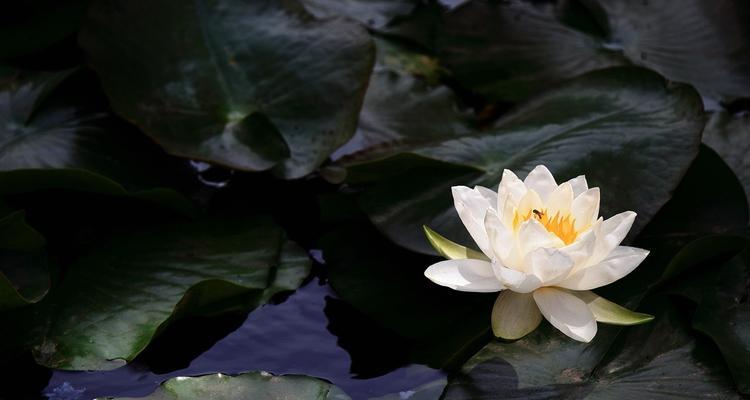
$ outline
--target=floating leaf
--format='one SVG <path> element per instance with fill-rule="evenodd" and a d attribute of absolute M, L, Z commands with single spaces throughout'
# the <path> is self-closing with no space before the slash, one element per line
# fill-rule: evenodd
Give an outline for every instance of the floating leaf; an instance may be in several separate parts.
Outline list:
<path fill-rule="evenodd" d="M 225 0 L 214 2 L 202 0 L 195 2 L 160 2 L 148 4 L 128 1 L 98 2 L 94 4 L 80 36 L 80 42 L 88 54 L 116 111 L 140 127 L 172 154 L 214 162 L 241 170 L 258 171 L 275 167 L 276 173 L 287 178 L 298 178 L 314 170 L 338 147 L 352 136 L 373 61 L 372 41 L 366 31 L 355 23 L 339 19 L 317 20 L 294 0 L 281 2 L 272 0 L 253 1 Z"/>
<path fill-rule="evenodd" d="M 722 268 L 720 274 L 709 280 L 704 279 L 705 290 L 699 307 L 695 314 L 693 326 L 711 337 L 718 346 L 731 371 L 738 389 L 745 394 L 750 394 L 750 304 L 746 302 L 750 292 L 746 286 L 750 278 L 750 252 L 746 251 L 732 259 Z"/>
<path fill-rule="evenodd" d="M 701 0 L 628 1 L 612 0 L 593 0 L 554 2 L 495 2 L 484 0 L 472 0 L 449 12 L 443 17 L 444 25 L 438 30 L 436 47 L 441 59 L 463 85 L 494 100 L 517 101 L 528 97 L 550 85 L 586 72 L 616 65 L 634 64 L 654 70 L 673 81 L 690 83 L 705 95 L 717 98 L 747 97 L 750 92 L 750 35 L 746 22 L 750 14 L 750 7 L 745 3 L 728 0 L 707 3 Z"/>
<path fill-rule="evenodd" d="M 127 195 L 129 190 L 134 196 L 165 204 L 187 213 L 193 212 L 191 204 L 175 191 L 164 188 L 176 167 L 159 148 L 104 110 L 101 105 L 105 101 L 88 87 L 91 81 L 85 71 L 69 70 L 55 73 L 16 73 L 5 80 L 0 80 L 0 151 L 0 193 L 17 193 L 53 188 L 64 188 L 116 195 Z"/>
<path fill-rule="evenodd" d="M 703 124 L 701 99 L 687 86 L 667 84 L 656 74 L 636 68 L 617 68 L 590 73 L 532 100 L 500 120 L 494 128 L 455 139 L 421 143 L 419 137 L 414 137 L 409 149 L 418 156 L 444 163 L 409 168 L 399 157 L 361 165 L 349 170 L 354 180 L 362 169 L 370 176 L 377 171 L 388 178 L 363 193 L 361 204 L 372 220 L 390 239 L 410 249 L 427 253 L 432 251 L 421 235 L 420 228 L 424 224 L 461 244 L 471 243 L 453 208 L 450 187 L 456 185 L 496 187 L 505 167 L 522 176 L 538 164 L 546 164 L 561 181 L 585 173 L 590 186 L 602 186 L 602 213 L 605 217 L 624 210 L 635 210 L 638 215 L 633 231 L 638 232 L 667 201 L 698 151 Z M 399 163 L 396 169 L 388 163 Z"/>
<path fill-rule="evenodd" d="M 733 399 L 739 397 L 725 375 L 720 361 L 706 344 L 692 337 L 686 321 L 671 307 L 657 307 L 657 317 L 654 323 L 627 329 L 627 335 L 616 343 L 612 339 L 612 328 L 598 334 L 590 344 L 575 343 L 569 340 L 556 340 L 562 336 L 549 329 L 540 329 L 525 338 L 513 343 L 492 342 L 473 357 L 465 366 L 462 374 L 457 374 L 450 381 L 442 398 L 448 400 L 470 399 L 549 398 L 619 399 L 628 398 L 668 399 L 703 398 Z"/>
<path fill-rule="evenodd" d="M 0 219 L 0 311 L 23 306 L 39 301 L 48 291 L 50 284 L 49 272 L 47 270 L 47 263 L 46 254 L 43 248 L 45 240 L 42 236 L 25 222 L 24 212 L 16 211 Z"/>
<path fill-rule="evenodd" d="M 356 20 L 374 29 L 385 27 L 390 21 L 399 16 L 408 15 L 415 7 L 418 1 L 412 0 L 301 0 L 302 4 L 314 15 L 321 18 L 337 16 L 345 16 Z"/>
<path fill-rule="evenodd" d="M 26 314 L 26 323 L 18 324 L 16 337 L 30 341 L 37 362 L 50 368 L 87 370 L 115 368 L 134 358 L 167 323 L 186 314 L 208 315 L 220 312 L 248 310 L 263 304 L 275 293 L 296 288 L 308 274 L 310 263 L 304 252 L 285 238 L 283 232 L 266 218 L 236 218 L 231 220 L 211 220 L 142 231 L 109 240 L 71 267 L 61 284 L 43 301 Z"/>
<path fill-rule="evenodd" d="M 220 374 L 208 375 L 196 377 L 179 377 L 173 378 L 163 383 L 160 388 L 148 396 L 135 398 L 107 398 L 114 400 L 201 400 L 207 399 L 216 400 L 236 400 L 240 399 L 267 400 L 303 399 L 308 400 L 351 400 L 346 394 L 334 385 L 319 379 L 305 376 L 291 375 L 275 376 L 265 372 L 249 372 L 234 376 Z"/>
<path fill-rule="evenodd" d="M 710 115 L 703 134 L 703 142 L 717 152 L 736 174 L 742 184 L 750 207 L 750 157 L 747 156 L 750 152 L 750 114 L 731 115 L 724 112 L 716 112 Z"/>

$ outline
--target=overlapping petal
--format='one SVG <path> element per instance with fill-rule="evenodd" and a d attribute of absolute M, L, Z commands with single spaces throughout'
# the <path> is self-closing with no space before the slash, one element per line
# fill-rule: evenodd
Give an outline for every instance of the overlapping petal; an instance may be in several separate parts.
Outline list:
<path fill-rule="evenodd" d="M 579 341 L 588 342 L 592 340 L 597 331 L 597 326 L 595 318 L 593 314 L 585 302 L 573 295 L 564 291 L 549 287 L 545 287 L 534 291 L 533 296 L 543 316 L 554 326 L 569 337 Z"/>
<path fill-rule="evenodd" d="M 560 287 L 575 290 L 589 290 L 613 283 L 631 272 L 645 259 L 649 252 L 643 249 L 625 246 L 618 246 L 602 261 L 594 265 L 579 270 L 573 273 L 561 282 L 556 285 Z"/>
<path fill-rule="evenodd" d="M 461 220 L 469 233 L 481 250 L 486 254 L 491 254 L 491 251 L 487 234 L 484 224 L 485 213 L 490 207 L 488 200 L 482 194 L 475 190 L 464 186 L 454 186 L 452 190 L 454 201 L 454 205 Z"/>
<path fill-rule="evenodd" d="M 455 260 L 448 260 L 439 262 L 430 266 L 424 273 L 426 277 L 438 285 L 445 286 L 458 291 L 481 292 L 496 292 L 504 289 L 496 277 L 489 262 L 483 260 L 469 259 L 457 259 Z"/>
<path fill-rule="evenodd" d="M 491 324 L 493 332 L 495 336 L 511 340 L 518 339 L 533 331 L 540 323 L 542 319 L 542 315 L 531 293 L 518 293 L 508 290 L 506 290 L 500 293 L 494 304 L 491 316 Z"/>
<path fill-rule="evenodd" d="M 543 165 L 539 165 L 534 168 L 527 176 L 524 181 L 524 183 L 527 189 L 536 191 L 544 202 L 558 186 L 551 172 Z"/>

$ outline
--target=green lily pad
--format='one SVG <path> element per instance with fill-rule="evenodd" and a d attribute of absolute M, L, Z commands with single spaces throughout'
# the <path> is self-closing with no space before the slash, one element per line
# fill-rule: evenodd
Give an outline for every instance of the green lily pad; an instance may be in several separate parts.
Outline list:
<path fill-rule="evenodd" d="M 750 304 L 746 301 L 750 292 L 747 287 L 747 283 L 750 279 L 750 252 L 746 250 L 741 254 L 733 258 L 724 266 L 718 276 L 714 276 L 713 285 L 707 285 L 693 322 L 694 327 L 710 336 L 718 346 L 731 371 L 738 389 L 745 394 L 750 394 Z"/>
<path fill-rule="evenodd" d="M 305 376 L 289 375 L 275 376 L 265 372 L 249 372 L 235 376 L 225 375 L 221 373 L 196 377 L 178 377 L 170 379 L 162 384 L 160 388 L 148 396 L 135 398 L 106 398 L 114 400 L 182 400 L 236 400 L 240 399 L 267 400 L 303 399 L 308 400 L 350 400 L 350 397 L 334 385 L 319 379 Z"/>
<path fill-rule="evenodd" d="M 46 295 L 50 285 L 50 279 L 47 264 L 46 254 L 44 249 L 45 239 L 36 231 L 25 222 L 24 211 L 16 211 L 0 219 L 0 311 L 24 306 L 38 301 Z"/>
<path fill-rule="evenodd" d="M 60 72 L 44 73 L 28 73 L 16 72 L 0 80 L 0 151 L 0 193 L 19 193 L 54 188 L 72 189 L 114 195 L 129 195 L 164 204 L 187 213 L 192 212 L 192 204 L 172 189 L 164 188 L 177 167 L 162 151 L 129 126 L 115 118 L 101 106 L 106 101 L 88 86 L 93 83 L 86 71 L 75 69 Z"/>
<path fill-rule="evenodd" d="M 72 370 L 100 370 L 114 368 L 134 359 L 169 322 L 188 314 L 210 315 L 221 312 L 244 311 L 260 306 L 277 292 L 296 289 L 309 272 L 310 263 L 304 251 L 286 239 L 284 233 L 267 218 L 235 218 L 231 220 L 211 220 L 145 230 L 111 239 L 75 263 L 52 293 L 22 316 L 10 317 L 25 321 L 16 327 L 15 337 L 30 342 L 35 359 L 39 364 L 53 368 Z"/>
<path fill-rule="evenodd" d="M 212 2 L 202 0 L 195 2 L 163 2 L 149 4 L 127 1 L 94 3 L 80 35 L 80 41 L 97 72 L 116 112 L 133 122 L 172 154 L 218 163 L 236 169 L 254 171 L 271 169 L 285 178 L 298 178 L 314 170 L 336 149 L 354 134 L 357 118 L 373 62 L 373 45 L 367 31 L 356 23 L 340 19 L 317 20 L 294 0 L 280 2 L 272 0 L 246 2 L 235 0 Z"/>
<path fill-rule="evenodd" d="M 483 0 L 472 0 L 445 14 L 438 32 L 435 46 L 441 59 L 463 85 L 493 100 L 516 101 L 527 98 L 550 85 L 592 70 L 618 65 L 634 64 L 654 70 L 673 81 L 690 83 L 703 94 L 716 98 L 749 97 L 750 86 L 750 35 L 746 23 L 750 13 L 750 7 L 743 2 L 723 1 L 711 4 L 700 0 L 629 1 L 611 0 L 592 0 L 553 2 L 495 2 Z"/>
<path fill-rule="evenodd" d="M 455 375 L 450 381 L 442 398 L 446 400 L 528 398 L 612 399 L 637 398 L 661 399 L 706 398 L 739 398 L 721 362 L 716 356 L 711 345 L 693 337 L 686 319 L 672 306 L 658 306 L 656 320 L 650 324 L 626 329 L 626 335 L 613 342 L 612 331 L 600 332 L 590 344 L 574 343 L 544 329 L 514 343 L 492 342 L 473 357 L 465 366 L 462 374 Z"/>
<path fill-rule="evenodd" d="M 561 20 L 570 2 L 508 2 L 470 1 L 445 14 L 444 24 L 437 33 L 436 46 L 439 57 L 462 85 L 493 100 L 518 101 L 526 98 L 556 83 L 593 70 L 628 64 L 623 56 L 605 47 L 605 38 L 581 31 Z"/>
<path fill-rule="evenodd" d="M 334 153 L 333 157 L 340 166 L 349 166 L 383 158 L 411 148 L 414 144 L 452 139 L 470 132 L 468 119 L 459 112 L 454 93 L 449 88 L 434 83 L 441 71 L 435 60 L 424 54 L 413 52 L 382 39 L 377 41 L 378 54 L 377 61 L 364 101 L 356 133 L 352 139 Z"/>
<path fill-rule="evenodd" d="M 701 99 L 688 86 L 668 84 L 652 72 L 634 68 L 614 68 L 590 73 L 530 101 L 504 117 L 493 128 L 450 140 L 421 142 L 416 135 L 407 149 L 417 156 L 441 162 L 409 168 L 400 156 L 350 168 L 350 175 L 355 178 L 362 170 L 372 177 L 373 171 L 381 171 L 382 182 L 371 187 L 363 194 L 360 203 L 378 228 L 395 242 L 412 250 L 433 253 L 422 235 L 421 226 L 425 225 L 461 244 L 472 243 L 453 209 L 450 187 L 456 185 L 496 187 L 505 167 L 522 176 L 538 164 L 546 164 L 560 182 L 585 173 L 590 186 L 602 187 L 602 215 L 609 216 L 628 209 L 639 213 L 632 232 L 638 232 L 670 198 L 673 191 L 698 152 L 703 124 Z"/>
<path fill-rule="evenodd" d="M 412 12 L 418 2 L 414 0 L 300 0 L 311 13 L 317 17 L 323 18 L 337 16 L 345 16 L 356 20 L 371 28 L 377 29 L 384 27 L 396 17 L 406 15 Z"/>
<path fill-rule="evenodd" d="M 365 224 L 355 224 L 350 226 L 341 227 L 323 237 L 321 243 L 330 283 L 338 295 L 347 302 L 382 326 L 413 342 L 410 357 L 412 361 L 438 367 L 456 367 L 490 339 L 490 314 L 497 294 L 461 293 L 437 286 L 424 277 L 424 271 L 429 264 L 439 260 L 412 253 L 390 243 L 377 233 L 372 227 Z"/>
<path fill-rule="evenodd" d="M 711 114 L 705 128 L 703 135 L 703 141 L 720 155 L 736 174 L 742 184 L 750 207 L 750 157 L 747 156 L 750 151 L 750 114 L 731 115 L 724 112 L 716 112 Z"/>

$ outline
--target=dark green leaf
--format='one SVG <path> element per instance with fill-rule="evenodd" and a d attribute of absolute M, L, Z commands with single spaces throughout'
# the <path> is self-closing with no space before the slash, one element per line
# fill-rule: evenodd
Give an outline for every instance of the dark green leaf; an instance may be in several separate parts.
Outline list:
<path fill-rule="evenodd" d="M 450 381 L 443 398 L 447 400 L 470 399 L 623 399 L 666 399 L 705 398 L 729 399 L 740 398 L 725 375 L 721 361 L 717 360 L 710 345 L 691 338 L 688 323 L 671 307 L 659 307 L 655 321 L 650 324 L 625 329 L 627 335 L 616 343 L 612 339 L 615 330 L 600 331 L 590 344 L 577 343 L 565 338 L 559 333 L 550 332 L 549 325 L 514 343 L 492 342 L 467 363 L 461 375 L 457 375 Z"/>
<path fill-rule="evenodd" d="M 19 307 L 39 301 L 48 292 L 50 281 L 45 250 L 43 248 L 45 240 L 42 236 L 25 222 L 24 212 L 18 210 L 0 219 L 0 311 Z"/>
<path fill-rule="evenodd" d="M 750 154 L 750 114 L 730 115 L 724 112 L 714 112 L 710 117 L 706 125 L 703 135 L 703 141 L 710 147 L 717 152 L 736 174 L 742 184 L 750 207 L 750 157 L 747 156 Z"/>
<path fill-rule="evenodd" d="M 172 154 L 214 162 L 238 169 L 254 171 L 275 167 L 275 172 L 287 178 L 301 177 L 318 167 L 329 154 L 352 136 L 373 61 L 372 41 L 366 31 L 355 23 L 339 19 L 317 20 L 294 0 L 283 1 L 267 0 L 247 2 L 238 0 L 176 2 L 162 1 L 145 3 L 126 1 L 97 2 L 93 7 L 80 36 L 81 43 L 98 73 L 116 111 L 139 126 Z"/>
<path fill-rule="evenodd" d="M 379 40 L 377 61 L 365 98 L 355 136 L 332 155 L 340 165 L 351 165 L 385 157 L 409 149 L 415 144 L 422 144 L 427 142 L 447 140 L 470 132 L 467 121 L 458 110 L 455 97 L 452 91 L 447 87 L 430 84 L 440 72 L 435 60 L 423 54 L 411 52 L 385 40 Z"/>
<path fill-rule="evenodd" d="M 440 58 L 464 86 L 494 100 L 518 101 L 536 93 L 554 83 L 594 70 L 627 63 L 621 54 L 608 50 L 603 39 L 578 30 L 563 23 L 560 19 L 564 2 L 499 2 L 481 0 L 468 2 L 444 15 L 444 27 L 439 31 L 436 45 Z"/>
<path fill-rule="evenodd" d="M 389 243 L 375 232 L 372 227 L 357 225 L 338 229 L 324 237 L 322 241 L 323 254 L 330 277 L 330 283 L 341 298 L 382 325 L 415 343 L 411 356 L 414 361 L 438 367 L 454 367 L 490 338 L 490 313 L 497 294 L 478 294 L 460 293 L 435 285 L 422 275 L 429 264 L 437 259 L 416 255 Z"/>
<path fill-rule="evenodd" d="M 107 398 L 115 400 L 212 400 L 237 400 L 241 399 L 264 400 L 289 400 L 293 399 L 316 400 L 351 400 L 346 394 L 334 385 L 319 379 L 305 376 L 289 375 L 275 376 L 265 372 L 249 372 L 234 376 L 218 374 L 195 377 L 181 377 L 173 378 L 163 383 L 159 389 L 147 397 L 131 398 Z"/>
<path fill-rule="evenodd" d="M 311 13 L 317 17 L 345 16 L 357 20 L 371 28 L 377 29 L 385 26 L 395 17 L 409 14 L 415 7 L 418 1 L 414 0 L 300 0 Z"/>
<path fill-rule="evenodd" d="M 719 0 L 707 2 L 702 0 L 666 0 L 654 1 L 632 0 L 583 0 L 594 8 L 602 9 L 606 16 L 612 43 L 621 48 L 624 55 L 633 63 L 656 71 L 673 81 L 690 83 L 704 95 L 717 98 L 750 97 L 750 26 L 746 23 L 750 17 L 750 3 L 731 0 Z"/>
<path fill-rule="evenodd" d="M 266 218 L 236 218 L 232 220 L 213 220 L 141 231 L 110 240 L 72 266 L 58 288 L 25 316 L 34 328 L 31 332 L 26 324 L 20 324 L 17 337 L 30 341 L 37 362 L 48 367 L 63 369 L 111 369 L 133 359 L 167 323 L 186 314 L 213 314 L 219 312 L 248 310 L 263 304 L 275 293 L 296 288 L 308 274 L 310 263 L 304 252 L 284 237 L 284 233 Z"/>
<path fill-rule="evenodd" d="M 394 169 L 388 164 L 401 158 L 389 159 L 352 168 L 352 175 L 359 174 L 358 170 L 381 171 L 396 170 L 396 174 L 363 194 L 362 205 L 374 223 L 393 241 L 410 249 L 423 252 L 433 252 L 422 237 L 421 226 L 426 225 L 461 244 L 471 243 L 452 206 L 450 187 L 456 185 L 496 187 L 505 168 L 511 169 L 522 177 L 536 165 L 545 164 L 560 182 L 585 173 L 590 185 L 602 187 L 602 215 L 607 217 L 626 210 L 634 210 L 639 214 L 633 232 L 639 231 L 667 201 L 698 151 L 703 122 L 700 98 L 689 87 L 665 83 L 658 75 L 644 70 L 631 68 L 615 68 L 590 73 L 532 100 L 500 120 L 494 128 L 455 139 L 422 143 L 415 136 L 409 148 L 419 156 L 448 163 L 410 168 L 404 166 Z M 459 169 L 450 166 L 465 166 Z"/>
<path fill-rule="evenodd" d="M 713 285 L 708 285 L 703 296 L 702 301 L 694 317 L 694 327 L 710 336 L 716 343 L 721 351 L 731 371 L 738 389 L 745 394 L 750 394 L 750 305 L 747 301 L 750 294 L 747 286 L 750 281 L 750 252 L 745 251 L 728 262 L 722 269 L 717 279 L 712 280 Z"/>
<path fill-rule="evenodd" d="M 136 196 L 166 204 L 185 212 L 190 212 L 192 205 L 173 190 L 157 187 L 166 185 L 174 166 L 162 151 L 125 124 L 107 113 L 101 105 L 105 101 L 87 87 L 91 82 L 85 71 L 69 70 L 55 73 L 16 74 L 0 83 L 0 193 L 19 193 L 54 188 L 64 188 L 116 195 L 125 195 L 130 191 Z"/>

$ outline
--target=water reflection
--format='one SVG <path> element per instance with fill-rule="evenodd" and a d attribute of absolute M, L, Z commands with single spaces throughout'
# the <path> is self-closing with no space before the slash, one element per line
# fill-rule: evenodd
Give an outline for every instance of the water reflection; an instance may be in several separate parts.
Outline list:
<path fill-rule="evenodd" d="M 423 366 L 406 364 L 407 345 L 396 336 L 376 328 L 374 323 L 336 299 L 330 287 L 321 279 L 315 278 L 293 294 L 281 304 L 264 306 L 251 313 L 243 322 L 228 316 L 197 323 L 177 323 L 145 353 L 134 362 L 116 370 L 104 372 L 75 372 L 55 371 L 43 392 L 55 400 L 79 400 L 105 396 L 143 396 L 149 394 L 164 380 L 181 375 L 197 375 L 218 372 L 233 374 L 251 370 L 263 370 L 278 374 L 303 374 L 327 379 L 340 387 L 354 399 L 364 399 L 391 393 L 404 392 L 444 376 L 442 372 Z M 83 390 L 77 397 L 61 397 L 55 393 L 73 394 Z M 352 362 L 351 352 L 357 362 Z M 214 325 L 206 329 L 205 324 Z"/>

